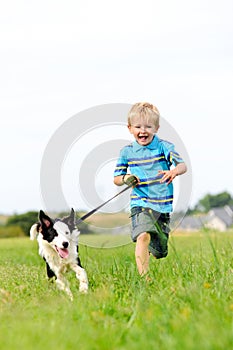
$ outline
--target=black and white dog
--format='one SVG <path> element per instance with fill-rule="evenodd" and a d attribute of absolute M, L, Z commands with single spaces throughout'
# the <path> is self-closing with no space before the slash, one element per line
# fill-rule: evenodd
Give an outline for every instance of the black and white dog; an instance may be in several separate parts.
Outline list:
<path fill-rule="evenodd" d="M 39 245 L 39 254 L 42 256 L 46 263 L 47 269 L 47 275 L 49 279 L 55 277 L 58 288 L 65 291 L 73 301 L 73 296 L 69 287 L 69 283 L 65 277 L 65 272 L 72 269 L 76 274 L 76 276 L 79 281 L 79 291 L 85 293 L 88 291 L 88 281 L 86 272 L 84 268 L 82 268 L 80 259 L 78 253 L 78 237 L 80 233 L 75 225 L 75 214 L 72 208 L 70 215 L 62 219 L 52 219 L 41 210 L 39 213 L 39 222 L 33 225 L 30 230 L 30 239 L 34 240 L 37 236 L 37 240 Z"/>

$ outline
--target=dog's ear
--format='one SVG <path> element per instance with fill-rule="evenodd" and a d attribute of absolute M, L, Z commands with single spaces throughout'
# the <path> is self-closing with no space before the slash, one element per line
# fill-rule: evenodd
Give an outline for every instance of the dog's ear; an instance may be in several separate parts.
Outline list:
<path fill-rule="evenodd" d="M 40 210 L 39 215 L 40 222 L 48 228 L 52 226 L 53 224 L 53 222 L 50 217 L 45 214 L 42 210 Z"/>
<path fill-rule="evenodd" d="M 73 231 L 75 227 L 75 213 L 73 208 L 72 208 L 69 216 L 63 218 L 61 221 L 65 223 L 69 226 L 70 230 Z"/>
<path fill-rule="evenodd" d="M 75 213 L 73 208 L 71 208 L 71 210 L 70 214 L 67 218 L 67 222 L 68 226 L 72 227 L 72 230 L 75 224 Z"/>
<path fill-rule="evenodd" d="M 71 208 L 71 210 L 69 218 L 69 222 L 72 224 L 74 224 L 75 220 L 75 212 L 73 208 Z"/>

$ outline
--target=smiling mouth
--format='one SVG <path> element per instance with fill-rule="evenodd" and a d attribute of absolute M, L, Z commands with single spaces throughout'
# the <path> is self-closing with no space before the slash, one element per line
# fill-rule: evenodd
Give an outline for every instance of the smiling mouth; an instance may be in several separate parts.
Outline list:
<path fill-rule="evenodd" d="M 69 254 L 69 250 L 66 248 L 60 248 L 56 246 L 55 245 L 56 250 L 61 258 L 63 259 L 67 258 Z"/>
<path fill-rule="evenodd" d="M 141 141 L 145 141 L 149 138 L 148 137 L 147 135 L 142 135 L 138 136 L 138 139 Z"/>

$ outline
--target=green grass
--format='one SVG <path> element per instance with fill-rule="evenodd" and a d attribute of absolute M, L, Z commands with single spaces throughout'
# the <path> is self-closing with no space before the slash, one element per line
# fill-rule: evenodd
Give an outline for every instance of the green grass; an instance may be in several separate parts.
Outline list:
<path fill-rule="evenodd" d="M 82 262 L 88 273 L 91 288 L 87 295 L 80 295 L 77 289 L 77 283 L 72 273 L 68 275 L 75 300 L 71 303 L 65 294 L 57 290 L 55 285 L 47 282 L 45 275 L 45 264 L 38 254 L 37 242 L 31 242 L 28 238 L 0 239 L 0 349 L 7 350 L 21 349 L 28 350 L 54 349 L 58 350 L 69 349 L 93 350 L 126 349 L 158 349 L 163 350 L 198 349 L 202 350 L 233 349 L 233 233 L 219 234 L 198 234 L 171 237 L 168 258 L 157 261 L 153 259 L 150 262 L 150 272 L 151 282 L 147 282 L 138 276 L 134 260 L 134 244 L 129 244 L 119 248 L 105 249 L 91 248 L 81 244 L 80 251 Z M 99 239 L 85 236 L 85 241 Z"/>

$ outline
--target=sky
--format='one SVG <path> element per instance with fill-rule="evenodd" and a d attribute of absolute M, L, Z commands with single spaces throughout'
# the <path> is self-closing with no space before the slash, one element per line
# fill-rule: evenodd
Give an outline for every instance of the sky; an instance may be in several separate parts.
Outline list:
<path fill-rule="evenodd" d="M 1 118 L 0 137 L 1 160 L 0 203 L 0 213 L 9 214 L 41 209 L 45 207 L 41 185 L 41 164 L 48 144 L 58 129 L 78 113 L 83 118 L 82 111 L 104 105 L 113 104 L 129 105 L 141 101 L 149 101 L 157 106 L 163 118 L 170 124 L 182 141 L 188 154 L 189 173 L 191 192 L 189 206 L 193 206 L 207 193 L 216 194 L 226 190 L 233 196 L 232 165 L 232 133 L 231 122 L 233 111 L 233 24 L 232 20 L 233 2 L 229 0 L 216 1 L 204 0 L 189 1 L 181 0 L 110 1 L 48 0 L 34 1 L 0 0 L 0 114 Z M 75 152 L 77 159 L 87 156 L 92 149 L 110 140 L 130 137 L 120 115 L 121 128 L 99 127 L 97 115 L 96 130 L 87 130 L 85 143 L 92 147 L 84 152 L 83 140 L 79 139 L 70 149 L 62 166 L 62 187 L 69 206 L 75 204 L 75 210 L 85 206 L 81 197 L 75 202 L 71 194 L 72 190 L 70 178 L 75 174 L 77 182 L 82 161 L 72 167 L 69 162 Z M 113 162 L 105 161 L 93 175 L 94 182 L 102 200 L 106 200 L 115 190 L 111 177 Z"/>

